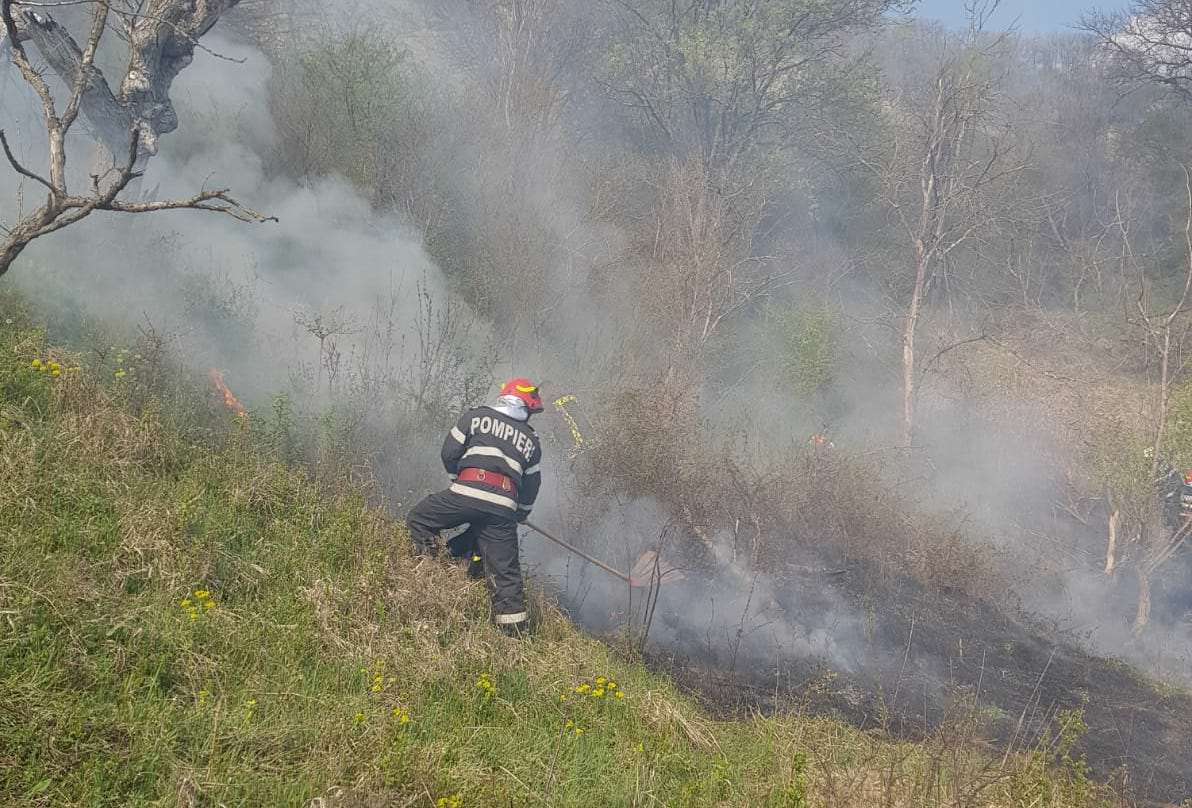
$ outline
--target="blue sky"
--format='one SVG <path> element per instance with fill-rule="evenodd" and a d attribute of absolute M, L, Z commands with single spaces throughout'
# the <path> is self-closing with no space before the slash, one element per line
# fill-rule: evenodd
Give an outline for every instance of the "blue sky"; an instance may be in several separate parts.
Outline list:
<path fill-rule="evenodd" d="M 1007 27 L 1018 17 L 1020 31 L 1029 32 L 1063 31 L 1077 21 L 1082 13 L 1094 8 L 1110 10 L 1118 9 L 1128 5 L 1128 0 L 1002 0 L 1001 6 L 992 21 L 994 27 Z M 920 0 L 915 13 L 921 17 L 938 19 L 951 24 L 964 22 L 965 0 Z"/>

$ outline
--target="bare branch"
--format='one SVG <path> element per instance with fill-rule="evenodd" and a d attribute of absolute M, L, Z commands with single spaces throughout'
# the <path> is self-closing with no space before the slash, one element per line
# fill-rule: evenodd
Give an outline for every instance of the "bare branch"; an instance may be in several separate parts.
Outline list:
<path fill-rule="evenodd" d="M 63 135 L 70 129 L 77 117 L 84 92 L 96 82 L 106 85 L 102 75 L 94 66 L 96 52 L 106 26 L 109 10 L 109 0 L 96 0 L 96 7 L 93 14 L 92 23 L 86 46 L 81 55 L 80 62 L 73 82 L 71 94 L 67 107 L 62 116 L 62 129 Z"/>
<path fill-rule="evenodd" d="M 125 202 L 116 200 L 100 205 L 97 209 L 122 213 L 143 213 L 168 210 L 193 209 L 226 214 L 242 222 L 253 223 L 278 222 L 277 217 L 265 215 L 243 205 L 231 196 L 229 190 L 205 191 L 186 199 L 142 202 Z M 68 204 L 73 200 L 67 199 Z"/>
<path fill-rule="evenodd" d="M 26 168 L 17 160 L 11 149 L 4 130 L 0 128 L 0 144 L 3 148 L 4 153 L 10 164 L 17 173 L 35 181 L 43 185 L 49 190 L 51 194 L 55 194 L 55 189 L 49 181 Z"/>
<path fill-rule="evenodd" d="M 121 154 L 132 122 L 130 111 L 120 103 L 100 71 L 90 62 L 85 62 L 85 53 L 66 30 L 49 16 L 25 10 L 21 15 L 27 35 L 54 71 L 72 90 L 71 101 L 63 117 L 65 128 L 69 128 L 79 110 L 84 114 L 102 145 L 113 155 Z M 73 90 L 79 90 L 77 101 Z M 90 48 L 93 62 L 94 49 Z"/>
<path fill-rule="evenodd" d="M 1 129 L 0 144 L 13 171 L 46 187 L 51 192 L 44 205 L 3 231 L 0 247 L 0 277 L 32 241 L 81 221 L 98 209 L 126 214 L 178 209 L 193 209 L 225 214 L 244 222 L 277 221 L 239 203 L 227 190 L 206 190 L 184 199 L 127 203 L 117 198 L 141 173 L 135 168 L 144 155 L 156 153 L 159 136 L 176 128 L 177 120 L 168 95 L 172 81 L 191 60 L 198 41 L 237 0 L 142 0 L 132 10 L 112 9 L 110 0 L 0 0 L 3 35 L 0 45 L 11 50 L 12 60 L 41 100 L 49 157 L 49 179 L 20 164 Z M 114 157 L 125 154 L 123 164 L 92 176 L 90 195 L 70 194 L 66 183 L 66 135 L 81 113 L 86 117 L 99 141 Z M 94 60 L 112 14 L 126 20 L 130 61 L 118 94 L 113 92 Z M 94 6 L 88 35 L 83 48 L 52 18 L 31 8 L 89 4 Z M 22 43 L 30 40 L 70 90 L 65 110 L 59 115 L 47 79 L 33 67 Z"/>
<path fill-rule="evenodd" d="M 13 0 L 0 0 L 0 19 L 3 23 L 7 40 L 13 59 L 26 82 L 34 89 L 42 103 L 44 117 L 48 125 L 56 124 L 57 114 L 51 93 L 47 82 L 32 66 L 23 45 L 24 41 L 29 38 L 28 33 L 19 26 L 12 12 Z"/>

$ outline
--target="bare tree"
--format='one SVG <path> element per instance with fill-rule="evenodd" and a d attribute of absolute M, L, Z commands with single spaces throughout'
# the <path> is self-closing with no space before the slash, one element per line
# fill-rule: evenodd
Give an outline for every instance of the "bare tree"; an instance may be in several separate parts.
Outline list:
<path fill-rule="evenodd" d="M 17 0 L 0 0 L 5 43 L 14 65 L 39 98 L 48 148 L 48 169 L 40 173 L 19 161 L 2 129 L 0 143 L 11 168 L 27 180 L 45 187 L 47 194 L 44 204 L 0 232 L 0 277 L 32 241 L 82 220 L 97 210 L 131 213 L 187 208 L 225 213 L 246 222 L 265 222 L 268 218 L 239 204 L 226 190 L 202 190 L 188 198 L 162 201 L 125 201 L 118 197 L 140 175 L 144 159 L 157 152 L 160 135 L 176 130 L 177 118 L 168 95 L 173 80 L 191 60 L 199 39 L 236 0 L 146 0 L 114 7 L 111 0 L 86 0 L 93 6 L 87 38 L 81 48 L 66 29 L 38 8 L 55 3 L 38 3 L 34 9 Z M 111 154 L 110 167 L 92 174 L 89 191 L 72 193 L 67 182 L 67 135 L 82 113 L 100 145 Z M 128 66 L 115 93 L 95 62 L 102 38 L 116 20 L 120 25 L 120 35 L 128 44 Z M 57 103 L 48 78 L 32 64 L 24 43 L 31 41 L 67 88 L 66 104 Z"/>
<path fill-rule="evenodd" d="M 657 198 L 649 228 L 644 230 L 638 254 L 648 258 L 648 270 L 643 274 L 638 292 L 643 311 L 642 319 L 651 329 L 660 328 L 664 348 L 657 353 L 667 361 L 661 385 L 674 400 L 682 397 L 681 390 L 698 390 L 693 378 L 700 375 L 708 346 L 728 321 L 790 281 L 795 270 L 778 267 L 770 258 L 756 254 L 751 240 L 766 200 L 743 190 L 726 193 L 714 185 L 704 164 L 693 158 L 683 162 L 673 161 L 659 173 L 656 183 Z"/>
<path fill-rule="evenodd" d="M 887 13 L 910 5 L 902 0 L 839 0 L 829 3 L 812 0 L 737 0 L 677 3 L 666 0 L 604 0 L 617 20 L 602 81 L 608 94 L 641 116 L 661 146 L 681 158 L 698 153 L 706 166 L 731 165 L 754 146 L 787 146 L 807 103 L 836 103 L 838 92 L 824 102 L 824 86 L 835 78 L 833 67 L 846 62 L 849 37 L 877 26 Z"/>
<path fill-rule="evenodd" d="M 1129 322 L 1141 333 L 1149 364 L 1153 363 L 1156 373 L 1152 428 L 1150 439 L 1150 479 L 1157 475 L 1168 437 L 1172 397 L 1175 386 L 1183 380 L 1192 347 L 1192 250 L 1192 175 L 1187 166 L 1181 166 L 1184 178 L 1186 217 L 1181 235 L 1184 260 L 1182 283 L 1173 295 L 1164 296 L 1156 294 L 1132 243 L 1129 217 L 1119 211 L 1118 219 L 1125 266 L 1137 274 L 1139 291 L 1135 304 L 1136 313 Z M 1140 527 L 1141 557 L 1136 560 L 1135 569 L 1139 585 L 1138 603 L 1134 624 L 1135 633 L 1140 632 L 1148 625 L 1151 607 L 1150 594 L 1150 578 L 1187 540 L 1192 522 L 1184 521 L 1173 531 L 1167 530 L 1154 504 L 1142 512 L 1146 517 Z M 1144 490 L 1148 501 L 1154 503 L 1154 490 L 1149 485 Z M 1107 569 L 1112 565 L 1112 545 Z"/>
<path fill-rule="evenodd" d="M 1118 79 L 1126 83 L 1149 82 L 1164 86 L 1188 99 L 1192 99 L 1192 0 L 1135 0 L 1127 10 L 1114 12 L 1095 12 L 1083 16 L 1080 28 L 1093 35 L 1113 57 Z"/>
<path fill-rule="evenodd" d="M 1145 251 L 1136 250 L 1132 214 L 1122 203 L 1122 194 L 1117 194 L 1116 225 L 1120 238 L 1123 281 L 1134 276 L 1137 290 L 1129 322 L 1141 338 L 1154 391 L 1148 439 L 1151 459 L 1147 483 L 1157 479 L 1164 450 L 1171 449 L 1171 404 L 1174 391 L 1184 380 L 1192 334 L 1192 181 L 1187 165 L 1181 161 L 1186 219 L 1177 242 L 1183 261 L 1181 277 L 1167 289 L 1157 289 L 1153 280 L 1157 267 L 1147 265 Z M 1186 101 L 1192 101 L 1192 0 L 1135 0 L 1126 11 L 1109 13 L 1099 12 L 1085 15 L 1081 25 L 1111 57 L 1110 75 L 1126 87 L 1158 86 Z M 1134 512 L 1133 543 L 1121 550 L 1116 544 L 1119 508 L 1113 509 L 1105 572 L 1113 573 L 1120 555 L 1133 564 L 1139 587 L 1134 626 L 1135 634 L 1143 632 L 1150 622 L 1152 577 L 1187 541 L 1192 523 L 1182 519 L 1173 530 L 1162 517 L 1152 485 L 1141 486 L 1135 498 L 1139 503 L 1126 502 L 1127 510 Z"/>
<path fill-rule="evenodd" d="M 985 1 L 971 8 L 971 26 L 958 42 L 950 35 L 943 35 L 938 60 L 928 82 L 901 89 L 893 88 L 886 104 L 893 114 L 888 141 L 872 146 L 856 144 L 859 163 L 879 181 L 885 206 L 903 243 L 910 249 L 913 271 L 907 284 L 899 284 L 898 294 L 905 294 L 900 309 L 902 399 L 900 425 L 902 445 L 910 446 L 913 440 L 919 376 L 915 341 L 930 286 L 951 253 L 972 241 L 998 221 L 991 192 L 1025 168 L 1014 152 L 1008 127 L 995 119 L 1002 89 L 996 59 L 1006 37 L 987 38 L 982 29 L 998 3 Z"/>

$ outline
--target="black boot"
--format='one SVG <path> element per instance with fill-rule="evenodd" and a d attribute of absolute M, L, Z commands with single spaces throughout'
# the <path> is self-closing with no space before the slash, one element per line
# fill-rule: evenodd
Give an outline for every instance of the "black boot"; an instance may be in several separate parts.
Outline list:
<path fill-rule="evenodd" d="M 437 542 L 433 541 L 425 542 L 419 541 L 415 539 L 411 541 L 413 555 L 417 558 L 424 558 L 435 559 L 439 557 L 440 553 L 440 549 Z"/>

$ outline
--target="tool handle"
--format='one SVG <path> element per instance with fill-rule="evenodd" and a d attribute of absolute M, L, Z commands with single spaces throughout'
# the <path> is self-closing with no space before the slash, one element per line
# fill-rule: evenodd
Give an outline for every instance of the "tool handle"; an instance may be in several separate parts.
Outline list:
<path fill-rule="evenodd" d="M 523 524 L 555 543 L 609 573 L 633 586 L 637 583 L 628 575 L 612 567 L 565 541 L 555 536 L 526 519 Z"/>

